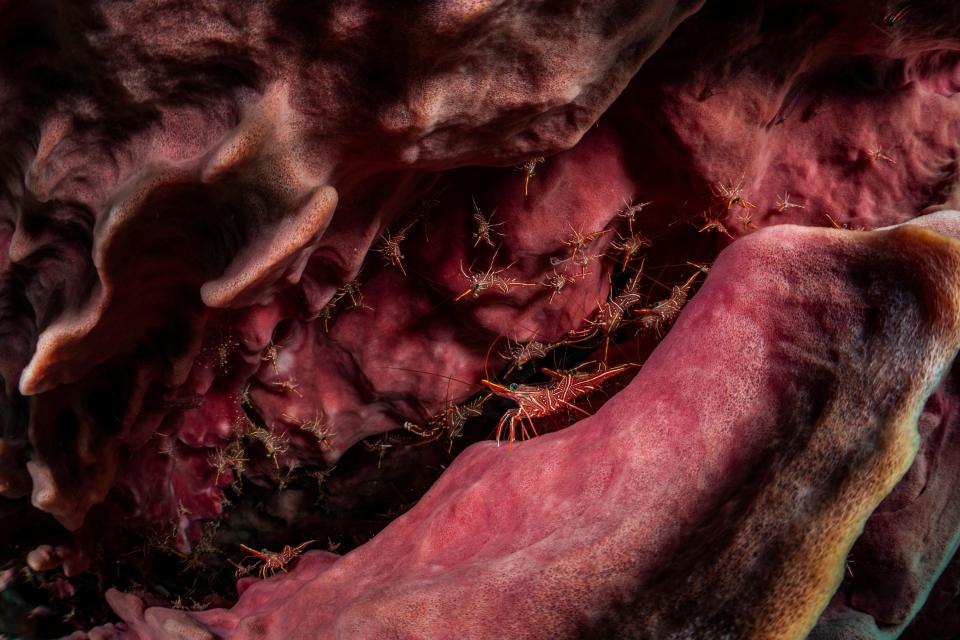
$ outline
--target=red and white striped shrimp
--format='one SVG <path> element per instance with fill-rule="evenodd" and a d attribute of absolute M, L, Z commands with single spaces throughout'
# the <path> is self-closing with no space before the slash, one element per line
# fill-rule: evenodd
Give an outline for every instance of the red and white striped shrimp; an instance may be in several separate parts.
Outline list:
<path fill-rule="evenodd" d="M 244 558 L 238 566 L 244 570 L 243 563 L 247 558 L 253 558 L 258 562 L 262 562 L 259 573 L 261 579 L 266 578 L 268 570 L 272 576 L 278 570 L 286 571 L 285 566 L 291 562 L 295 557 L 301 554 L 306 547 L 315 541 L 311 540 L 294 547 L 286 544 L 281 552 L 271 552 L 265 549 L 258 551 L 243 544 L 238 545 L 249 554 Z"/>
<path fill-rule="evenodd" d="M 465 271 L 461 262 L 460 269 L 463 276 L 469 283 L 469 287 L 455 297 L 453 301 L 458 301 L 469 295 L 476 297 L 482 292 L 494 287 L 506 295 L 514 287 L 531 287 L 537 285 L 505 277 L 500 274 L 512 267 L 514 263 L 500 269 L 494 270 L 493 265 L 498 252 L 494 252 L 489 269 L 483 272 Z"/>
<path fill-rule="evenodd" d="M 499 445 L 505 426 L 508 428 L 508 440 L 513 443 L 516 439 L 516 423 L 520 422 L 522 438 L 526 439 L 537 434 L 532 419 L 556 414 L 562 409 L 572 409 L 586 416 L 591 415 L 571 402 L 598 389 L 601 383 L 608 379 L 625 372 L 635 364 L 626 364 L 592 373 L 568 373 L 564 374 L 548 369 L 541 370 L 555 379 L 552 383 L 541 385 L 532 385 L 512 383 L 507 386 L 484 379 L 480 382 L 496 395 L 509 399 L 517 403 L 518 407 L 507 411 L 501 418 L 497 426 L 495 439 Z"/>
<path fill-rule="evenodd" d="M 689 297 L 689 291 L 698 276 L 702 273 L 707 273 L 708 267 L 701 265 L 696 265 L 698 270 L 691 275 L 683 284 L 672 287 L 671 294 L 668 298 L 660 301 L 652 307 L 635 310 L 636 314 L 640 316 L 639 321 L 642 328 L 648 330 L 653 330 L 659 333 L 663 325 L 675 319 L 679 314 Z"/>
<path fill-rule="evenodd" d="M 587 321 L 589 328 L 581 330 L 574 330 L 568 333 L 568 339 L 579 340 L 586 340 L 592 338 L 598 331 L 602 332 L 605 338 L 604 347 L 604 359 L 606 359 L 611 335 L 618 330 L 632 309 L 640 304 L 643 298 L 639 290 L 640 278 L 643 271 L 642 263 L 636 273 L 619 294 L 599 305 L 593 319 Z"/>

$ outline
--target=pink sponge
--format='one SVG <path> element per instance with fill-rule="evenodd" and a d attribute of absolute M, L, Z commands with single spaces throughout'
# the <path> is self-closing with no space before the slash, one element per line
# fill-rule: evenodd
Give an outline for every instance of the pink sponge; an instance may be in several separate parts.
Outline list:
<path fill-rule="evenodd" d="M 870 234 L 785 227 L 763 231 L 731 246 L 718 260 L 703 288 L 633 382 L 595 414 L 562 432 L 515 444 L 480 443 L 465 451 L 419 503 L 371 541 L 342 558 L 309 551 L 291 572 L 247 587 L 234 608 L 191 613 L 122 607 L 129 628 L 144 637 L 169 632 L 236 637 L 307 638 L 319 635 L 365 637 L 565 637 L 579 634 L 651 634 L 656 637 L 726 633 L 734 637 L 801 637 L 809 631 L 844 575 L 844 559 L 871 513 L 908 469 L 919 444 L 915 416 L 960 347 L 960 297 L 954 284 L 960 282 L 960 243 L 919 227 L 909 226 Z M 763 273 L 744 268 L 759 261 L 767 266 Z"/>

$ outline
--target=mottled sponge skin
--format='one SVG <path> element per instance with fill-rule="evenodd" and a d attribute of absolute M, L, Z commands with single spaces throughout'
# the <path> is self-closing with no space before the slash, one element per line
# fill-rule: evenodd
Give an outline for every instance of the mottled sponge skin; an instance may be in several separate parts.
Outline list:
<path fill-rule="evenodd" d="M 565 430 L 513 445 L 476 444 L 463 453 L 413 510 L 397 519 L 372 541 L 338 560 L 323 552 L 309 552 L 291 573 L 249 586 L 233 609 L 188 613 L 146 608 L 116 593 L 111 598 L 132 634 L 142 637 L 329 638 L 492 638 L 626 637 L 645 638 L 805 638 L 842 578 L 845 557 L 868 517 L 909 468 L 921 442 L 916 426 L 923 404 L 956 354 L 960 339 L 960 242 L 916 226 L 864 233 L 780 226 L 752 235 L 722 252 L 706 283 L 633 382 L 594 415 Z"/>
<path fill-rule="evenodd" d="M 958 365 L 955 361 L 927 403 L 917 422 L 923 445 L 908 473 L 872 515 L 848 559 L 848 569 L 843 588 L 837 592 L 811 638 L 825 640 L 836 638 L 869 640 L 897 637 L 907 628 L 903 638 L 952 639 L 960 629 L 944 607 L 944 594 L 948 603 L 956 594 L 956 579 L 949 570 L 941 579 L 941 575 L 960 543 L 960 518 L 955 485 L 951 480 L 960 455 L 960 443 L 957 439 L 958 415 Z M 960 237 L 960 216 L 945 212 L 926 216 L 912 222 L 953 237 Z M 908 627 L 932 590 L 933 602 L 913 626 Z"/>

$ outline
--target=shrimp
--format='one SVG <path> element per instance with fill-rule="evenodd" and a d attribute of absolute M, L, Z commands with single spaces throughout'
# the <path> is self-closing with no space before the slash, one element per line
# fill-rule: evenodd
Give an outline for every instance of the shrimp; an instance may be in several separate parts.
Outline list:
<path fill-rule="evenodd" d="M 243 544 L 238 545 L 249 554 L 244 560 L 251 557 L 255 558 L 256 562 L 262 562 L 259 573 L 261 579 L 266 578 L 268 570 L 272 576 L 278 570 L 286 571 L 285 566 L 291 562 L 295 557 L 301 554 L 306 547 L 315 541 L 311 540 L 294 547 L 286 544 L 280 552 L 271 552 L 265 549 L 258 551 Z M 242 560 L 239 566 L 242 568 Z"/>
<path fill-rule="evenodd" d="M 510 443 L 516 440 L 516 426 L 519 421 L 521 428 L 521 437 L 525 439 L 537 434 L 532 419 L 555 414 L 564 408 L 574 410 L 588 417 L 589 413 L 571 402 L 596 390 L 601 383 L 628 370 L 637 365 L 625 364 L 613 368 L 590 373 L 570 373 L 562 374 L 549 369 L 542 369 L 543 373 L 555 378 L 553 382 L 542 385 L 531 385 L 514 383 L 504 385 L 484 379 L 480 382 L 496 395 L 512 400 L 517 403 L 518 407 L 507 411 L 501 418 L 497 426 L 495 440 L 499 443 L 506 427 Z"/>

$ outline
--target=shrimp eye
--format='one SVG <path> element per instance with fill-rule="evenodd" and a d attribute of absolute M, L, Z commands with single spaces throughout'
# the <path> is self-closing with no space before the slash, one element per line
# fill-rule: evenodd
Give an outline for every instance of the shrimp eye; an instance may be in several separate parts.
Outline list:
<path fill-rule="evenodd" d="M 519 385 L 516 383 L 512 383 L 508 385 L 508 389 L 511 391 L 515 391 L 518 389 Z"/>

